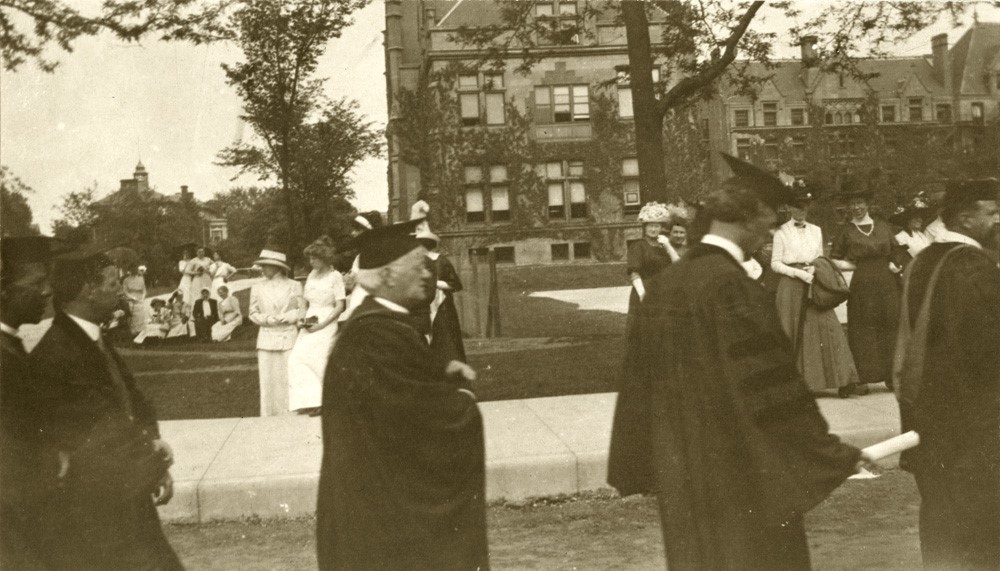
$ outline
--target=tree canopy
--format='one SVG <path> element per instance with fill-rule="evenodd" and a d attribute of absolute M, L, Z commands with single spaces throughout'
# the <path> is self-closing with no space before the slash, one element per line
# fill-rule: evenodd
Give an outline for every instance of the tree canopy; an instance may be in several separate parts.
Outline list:
<path fill-rule="evenodd" d="M 274 2 L 270 0 L 246 0 L 230 19 L 245 58 L 243 62 L 223 66 L 227 79 L 243 99 L 244 109 L 243 119 L 253 128 L 257 140 L 230 146 L 219 153 L 219 164 L 238 168 L 240 173 L 254 173 L 262 180 L 276 179 L 287 225 L 285 244 L 289 256 L 296 257 L 303 241 L 323 232 L 331 204 L 344 204 L 353 195 L 347 176 L 357 162 L 381 152 L 381 132 L 359 114 L 357 104 L 346 100 L 330 101 L 323 93 L 323 81 L 315 76 L 318 60 L 332 40 L 351 24 L 351 14 L 366 5 L 369 0 L 300 0 L 292 2 Z"/>
<path fill-rule="evenodd" d="M 81 38 L 107 31 L 124 41 L 137 41 L 144 37 L 155 36 L 160 40 L 202 43 L 231 37 L 233 33 L 226 27 L 224 16 L 235 0 L 104 0 L 100 9 L 91 13 L 78 9 L 73 2 L 58 0 L 0 0 L 0 40 L 4 70 L 17 71 L 24 63 L 33 62 L 43 71 L 52 72 L 58 67 L 58 60 L 49 53 L 53 48 L 72 53 L 74 43 Z"/>
<path fill-rule="evenodd" d="M 25 195 L 33 192 L 33 190 L 11 173 L 6 166 L 0 166 L 0 234 L 7 236 L 18 236 L 39 234 L 37 226 L 33 221 L 33 214 L 27 202 Z"/>

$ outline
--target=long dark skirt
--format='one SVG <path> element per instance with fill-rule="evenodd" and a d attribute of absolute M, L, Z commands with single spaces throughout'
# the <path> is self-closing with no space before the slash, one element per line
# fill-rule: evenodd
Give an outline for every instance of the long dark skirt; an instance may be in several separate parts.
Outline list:
<path fill-rule="evenodd" d="M 858 261 L 851 283 L 851 292 L 847 303 L 848 317 L 848 339 L 861 383 L 871 384 L 883 382 L 891 383 L 892 362 L 897 329 L 900 298 L 897 280 L 888 267 L 889 258 L 872 258 Z"/>
<path fill-rule="evenodd" d="M 797 363 L 798 368 L 810 390 L 835 389 L 859 382 L 858 373 L 844 332 L 834 310 L 820 310 L 810 304 L 806 298 L 807 284 L 798 279 L 782 275 L 777 285 L 776 306 L 782 327 L 794 347 L 799 348 Z M 806 311 L 804 323 L 802 319 L 803 307 Z"/>

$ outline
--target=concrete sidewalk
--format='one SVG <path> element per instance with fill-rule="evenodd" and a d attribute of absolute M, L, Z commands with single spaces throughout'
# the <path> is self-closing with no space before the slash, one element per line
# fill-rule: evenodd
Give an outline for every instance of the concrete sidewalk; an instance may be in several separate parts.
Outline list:
<path fill-rule="evenodd" d="M 162 435 L 175 449 L 176 463 L 172 470 L 176 482 L 174 500 L 160 511 L 165 520 L 180 522 L 199 522 L 250 517 L 297 517 L 314 513 L 321 453 L 320 419 L 300 416 L 177 421 L 161 422 Z M 486 435 L 487 500 L 516 500 L 529 497 L 574 493 L 606 487 L 607 453 L 616 394 L 599 394 L 481 403 Z M 833 431 L 852 444 L 864 446 L 898 434 L 898 410 L 892 393 L 883 392 L 853 399 L 820 398 L 818 402 Z"/>

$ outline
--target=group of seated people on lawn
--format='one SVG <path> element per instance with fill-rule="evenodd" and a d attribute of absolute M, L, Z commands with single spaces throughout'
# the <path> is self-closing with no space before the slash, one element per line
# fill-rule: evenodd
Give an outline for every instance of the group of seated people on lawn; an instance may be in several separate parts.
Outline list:
<path fill-rule="evenodd" d="M 244 322 L 238 299 L 230 293 L 226 284 L 217 288 L 218 299 L 212 298 L 209 288 L 202 288 L 200 298 L 196 299 L 192 305 L 185 303 L 181 290 L 176 291 L 167 299 L 157 298 L 152 300 L 146 314 L 145 326 L 132 341 L 137 344 L 155 343 L 172 340 L 189 340 L 193 338 L 201 342 L 222 342 L 229 341 L 233 333 Z"/>

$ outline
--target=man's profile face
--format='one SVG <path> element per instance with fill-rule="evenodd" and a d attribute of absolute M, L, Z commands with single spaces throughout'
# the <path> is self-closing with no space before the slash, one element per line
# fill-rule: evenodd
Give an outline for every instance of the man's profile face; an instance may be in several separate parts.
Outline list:
<path fill-rule="evenodd" d="M 392 285 L 391 287 L 396 303 L 408 307 L 425 303 L 434 292 L 433 275 L 430 269 L 430 262 L 426 256 L 427 252 L 425 247 L 419 246 L 399 260 L 393 267 Z"/>
<path fill-rule="evenodd" d="M 110 317 L 113 312 L 117 307 L 119 297 L 121 294 L 122 288 L 118 278 L 118 271 L 116 267 L 112 265 L 103 268 L 99 273 L 100 279 L 99 283 L 90 285 L 88 300 L 102 316 Z"/>
<path fill-rule="evenodd" d="M 747 256 L 757 251 L 764 244 L 771 240 L 771 232 L 777 221 L 777 213 L 770 207 L 761 203 L 760 202 L 758 212 L 746 221 L 745 226 L 747 233 L 745 244 L 739 244 Z"/>
<path fill-rule="evenodd" d="M 208 300 L 210 296 L 209 292 L 204 290 L 201 293 L 201 299 L 206 300 Z"/>
<path fill-rule="evenodd" d="M 995 199 L 990 201 L 978 201 L 976 210 L 966 218 L 966 224 L 970 236 L 979 242 L 984 245 L 993 238 L 997 225 L 1000 224 L 1000 207 Z"/>
<path fill-rule="evenodd" d="M 685 227 L 680 225 L 675 225 L 670 229 L 669 239 L 672 245 L 677 246 L 685 246 L 687 239 L 687 231 Z"/>
<path fill-rule="evenodd" d="M 48 278 L 48 266 L 44 263 L 19 263 L 15 269 L 16 276 L 3 293 L 5 300 L 4 311 L 14 313 L 5 322 L 18 322 L 18 325 L 25 323 L 38 323 L 42 318 L 52 293 Z"/>

